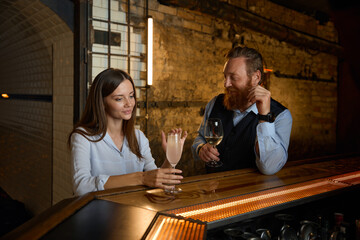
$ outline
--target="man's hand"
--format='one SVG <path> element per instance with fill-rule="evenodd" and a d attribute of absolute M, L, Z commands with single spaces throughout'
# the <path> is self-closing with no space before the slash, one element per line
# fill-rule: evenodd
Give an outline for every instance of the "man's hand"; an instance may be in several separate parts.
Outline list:
<path fill-rule="evenodd" d="M 248 96 L 249 102 L 253 103 L 257 103 L 256 104 L 259 114 L 264 115 L 268 114 L 270 111 L 271 93 L 266 89 L 259 85 L 255 85 L 257 86 L 250 88 Z"/>
<path fill-rule="evenodd" d="M 217 161 L 221 160 L 220 159 L 218 156 L 220 155 L 218 151 L 218 150 L 208 143 L 204 144 L 199 151 L 199 155 L 200 159 L 204 161 L 205 162 L 210 162 L 214 160 Z"/>

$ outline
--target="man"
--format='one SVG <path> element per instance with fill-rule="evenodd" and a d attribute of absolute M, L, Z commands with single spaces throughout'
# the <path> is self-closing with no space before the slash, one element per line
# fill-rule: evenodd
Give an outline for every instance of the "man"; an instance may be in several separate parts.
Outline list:
<path fill-rule="evenodd" d="M 283 167 L 287 160 L 288 154 L 288 148 L 292 124 L 292 117 L 289 110 L 276 101 L 272 99 L 269 91 L 260 85 L 263 74 L 262 56 L 255 49 L 244 47 L 235 47 L 229 51 L 226 57 L 227 60 L 224 66 L 224 80 L 225 94 L 221 94 L 215 97 L 208 103 L 206 107 L 203 121 L 199 127 L 198 134 L 192 146 L 192 151 L 195 159 L 200 159 L 205 162 L 216 161 L 220 161 L 224 164 L 220 167 L 207 167 L 207 172 L 217 172 L 252 167 L 256 167 L 264 174 L 271 175 L 276 173 Z M 224 137 L 220 144 L 215 148 L 205 141 L 204 134 L 204 126 L 208 118 L 217 118 L 221 119 L 224 130 Z"/>

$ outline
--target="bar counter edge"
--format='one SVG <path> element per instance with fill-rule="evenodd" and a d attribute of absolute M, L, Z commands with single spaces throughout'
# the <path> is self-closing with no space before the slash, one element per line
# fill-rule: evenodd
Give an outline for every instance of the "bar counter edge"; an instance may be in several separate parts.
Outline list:
<path fill-rule="evenodd" d="M 95 199 L 99 199 L 108 196 L 132 193 L 152 189 L 142 186 L 137 186 L 133 187 L 126 187 L 89 193 L 82 196 L 65 199 L 46 210 L 42 213 L 34 217 L 9 233 L 5 234 L 1 239 L 38 239 L 42 237 L 58 225 Z M 336 161 L 337 159 L 356 158 L 360 156 L 359 152 L 358 153 L 343 154 L 320 157 L 320 158 L 307 159 L 296 161 L 292 161 L 287 163 L 283 168 L 301 166 L 305 164 L 310 164 L 327 161 Z M 254 169 L 243 169 L 226 172 L 201 175 L 188 177 L 184 178 L 183 183 L 188 183 L 209 180 L 237 174 L 242 174 L 255 173 L 258 171 Z"/>

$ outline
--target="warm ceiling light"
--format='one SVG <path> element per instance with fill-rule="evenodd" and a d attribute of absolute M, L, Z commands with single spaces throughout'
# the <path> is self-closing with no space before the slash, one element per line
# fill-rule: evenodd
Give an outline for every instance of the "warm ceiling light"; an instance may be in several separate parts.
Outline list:
<path fill-rule="evenodd" d="M 148 24 L 147 41 L 147 83 L 148 85 L 152 85 L 153 79 L 153 19 L 152 17 L 148 17 L 147 26 Z"/>
<path fill-rule="evenodd" d="M 273 72 L 273 70 L 272 69 L 268 69 L 264 68 L 264 72 Z"/>
<path fill-rule="evenodd" d="M 3 97 L 1 98 L 9 98 L 9 95 L 5 93 L 0 95 Z"/>

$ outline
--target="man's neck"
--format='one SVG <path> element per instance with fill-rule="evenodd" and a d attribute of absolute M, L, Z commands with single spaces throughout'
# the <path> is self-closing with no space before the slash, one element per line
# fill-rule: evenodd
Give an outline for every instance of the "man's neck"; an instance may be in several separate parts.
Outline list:
<path fill-rule="evenodd" d="M 240 106 L 236 109 L 238 109 L 242 112 L 248 109 L 253 103 L 249 102 L 245 105 Z"/>

